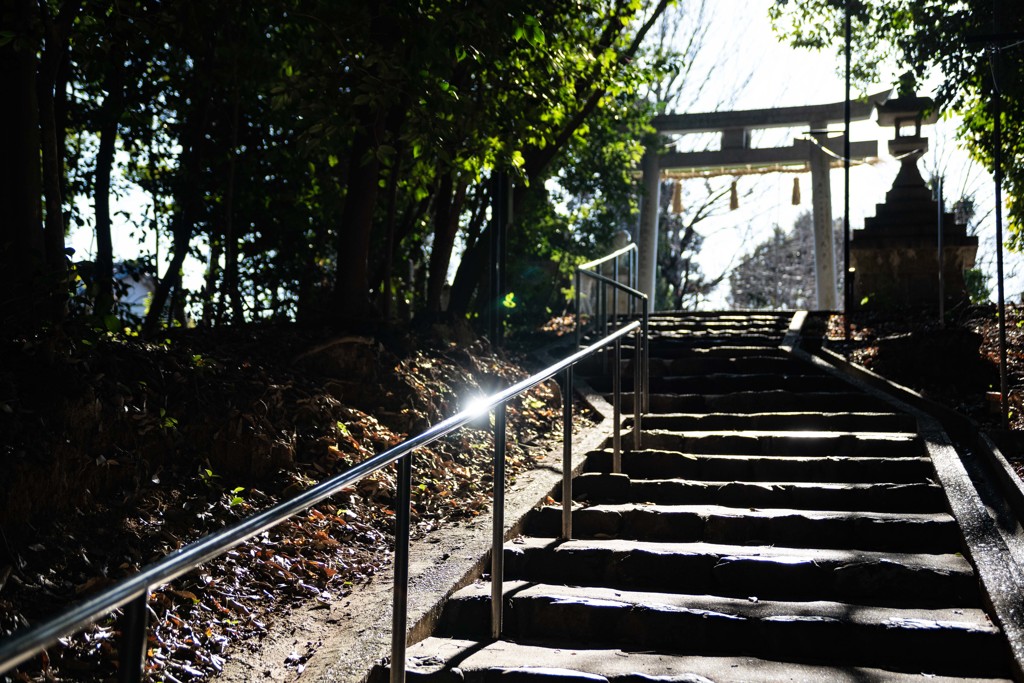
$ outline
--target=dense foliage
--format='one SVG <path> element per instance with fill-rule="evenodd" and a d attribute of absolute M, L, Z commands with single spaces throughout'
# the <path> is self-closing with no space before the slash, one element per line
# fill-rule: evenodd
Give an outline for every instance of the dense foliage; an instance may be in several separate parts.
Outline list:
<path fill-rule="evenodd" d="M 387 0 L 379 3 L 282 0 L 252 4 L 193 3 L 182 0 L 131 0 L 112 4 L 90 0 L 11 0 L 0 11 L 0 78 L 7 103 L 0 113 L 0 217 L 1 318 L 4 324 L 30 327 L 62 321 L 70 294 L 77 292 L 93 318 L 119 330 L 114 265 L 112 197 L 138 187 L 148 198 L 130 217 L 136 238 L 163 247 L 170 265 L 161 273 L 155 252 L 135 269 L 156 281 L 145 329 L 191 317 L 203 324 L 265 320 L 367 321 L 413 315 L 470 317 L 510 294 L 485 292 L 493 178 L 498 171 L 514 180 L 514 228 L 509 237 L 510 289 L 531 281 L 530 268 L 551 269 L 606 242 L 631 210 L 629 175 L 650 108 L 639 105 L 638 88 L 662 76 L 668 60 L 645 57 L 640 45 L 669 0 L 580 0 L 570 3 L 522 0 L 499 3 Z M 65 253 L 64 236 L 73 223 L 95 229 L 95 268 L 76 267 Z M 206 262 L 205 287 L 189 292 L 181 272 L 189 253 Z M 561 194 L 576 198 L 567 210 Z"/>
<path fill-rule="evenodd" d="M 795 45 L 819 49 L 831 46 L 842 50 L 844 39 L 844 13 L 847 7 L 851 13 L 853 73 L 858 82 L 866 85 L 880 78 L 880 67 L 885 63 L 898 62 L 920 80 L 932 76 L 940 78 L 937 101 L 941 108 L 963 116 L 960 137 L 970 152 L 990 170 L 995 171 L 995 140 L 993 123 L 998 115 L 1002 123 L 1002 165 L 1010 210 L 1010 226 L 1016 247 L 1024 246 L 1024 92 L 1024 17 L 1018 0 L 810 0 L 797 3 L 777 0 L 771 11 L 777 33 Z"/>

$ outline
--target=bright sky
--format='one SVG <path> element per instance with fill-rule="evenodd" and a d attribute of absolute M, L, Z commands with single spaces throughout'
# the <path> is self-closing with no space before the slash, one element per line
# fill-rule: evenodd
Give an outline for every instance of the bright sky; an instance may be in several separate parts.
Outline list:
<path fill-rule="evenodd" d="M 845 97 L 840 58 L 835 53 L 793 49 L 776 41 L 768 19 L 768 9 L 774 0 L 711 0 L 708 45 L 719 48 L 706 51 L 695 69 L 700 74 L 716 61 L 725 64 L 712 76 L 712 86 L 703 92 L 691 111 L 712 111 L 718 109 L 745 109 L 839 102 Z M 802 204 L 791 205 L 793 174 L 745 176 L 739 180 L 740 208 L 701 223 L 699 230 L 706 237 L 699 260 L 706 275 L 716 276 L 770 234 L 774 224 L 789 230 L 798 214 L 810 210 L 810 174 L 800 176 Z M 938 169 L 945 178 L 946 198 L 949 205 L 963 194 L 974 193 L 981 215 L 988 213 L 979 228 L 979 265 L 992 276 L 995 272 L 994 217 L 991 210 L 994 200 L 992 176 L 972 163 L 954 141 L 955 121 L 943 121 L 924 130 L 931 147 L 919 164 L 926 179 Z M 851 229 L 863 227 L 864 217 L 874 215 L 876 203 L 882 203 L 900 164 L 887 155 L 886 141 L 892 137 L 891 129 L 881 129 L 873 120 L 852 125 L 852 140 L 880 140 L 880 163 L 851 168 Z M 1007 300 L 1019 300 L 1024 287 L 1020 256 L 1007 255 Z M 843 172 L 840 167 L 831 174 L 833 217 L 843 216 Z M 726 306 L 727 284 L 717 289 L 708 305 L 713 308 Z M 739 87 L 748 75 L 752 76 L 745 87 Z M 873 91 L 883 90 L 887 84 L 882 82 Z M 733 99 L 723 107 L 718 103 Z M 786 146 L 789 140 L 776 141 Z"/>

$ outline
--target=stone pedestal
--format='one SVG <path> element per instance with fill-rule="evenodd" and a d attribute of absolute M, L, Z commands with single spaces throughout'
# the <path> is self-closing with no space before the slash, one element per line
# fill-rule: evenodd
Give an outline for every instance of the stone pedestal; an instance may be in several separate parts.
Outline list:
<path fill-rule="evenodd" d="M 938 308 L 939 299 L 938 230 L 938 206 L 924 182 L 916 162 L 921 153 L 911 153 L 902 161 L 902 166 L 883 204 L 877 205 L 876 216 L 867 218 L 863 229 L 853 231 L 850 246 L 850 263 L 853 270 L 853 307 L 871 309 Z M 943 275 L 946 306 L 967 300 L 963 271 L 973 267 L 978 246 L 978 237 L 966 235 L 965 226 L 956 224 L 952 213 L 944 213 L 943 218 Z"/>

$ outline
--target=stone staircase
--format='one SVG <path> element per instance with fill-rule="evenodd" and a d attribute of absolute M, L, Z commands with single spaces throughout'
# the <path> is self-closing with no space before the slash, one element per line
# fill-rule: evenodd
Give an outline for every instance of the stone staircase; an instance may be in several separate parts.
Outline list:
<path fill-rule="evenodd" d="M 664 315 L 652 319 L 650 413 L 643 418 L 642 449 L 623 452 L 621 474 L 612 474 L 610 449 L 591 452 L 574 483 L 573 541 L 559 542 L 561 508 L 541 507 L 526 522 L 525 535 L 505 544 L 505 610 L 501 640 L 489 638 L 490 584 L 482 580 L 455 593 L 445 607 L 435 635 L 409 648 L 408 677 L 427 681 L 513 681 L 555 676 L 561 681 L 775 681 L 988 680 L 1009 678 L 1014 671 L 1006 639 L 990 618 L 963 541 L 913 417 L 778 348 L 790 317 L 785 315 Z"/>

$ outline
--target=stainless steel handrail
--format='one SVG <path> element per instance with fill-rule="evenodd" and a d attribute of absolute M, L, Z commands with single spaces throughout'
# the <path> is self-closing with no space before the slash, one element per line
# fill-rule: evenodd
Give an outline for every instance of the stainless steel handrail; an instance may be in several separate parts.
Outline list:
<path fill-rule="evenodd" d="M 578 266 L 577 267 L 581 269 L 588 270 L 604 263 L 618 258 L 627 253 L 633 252 L 637 252 L 637 246 L 635 243 L 631 243 L 605 256 L 585 263 Z"/>
<path fill-rule="evenodd" d="M 570 494 L 563 499 L 563 514 L 570 520 L 563 523 L 563 538 L 571 538 L 571 460 L 573 368 L 578 362 L 613 344 L 618 358 L 622 338 L 636 334 L 635 347 L 640 349 L 646 325 L 636 320 L 586 348 L 440 422 L 424 432 L 310 488 L 291 499 L 175 551 L 158 562 L 46 622 L 0 643 L 0 674 L 5 673 L 51 646 L 60 638 L 77 633 L 98 620 L 123 607 L 121 656 L 119 660 L 119 681 L 140 681 L 144 667 L 149 590 L 172 580 L 213 559 L 253 537 L 339 492 L 343 488 L 392 463 L 399 462 L 398 504 L 396 514 L 395 583 L 391 669 L 391 680 L 396 683 L 404 680 L 408 567 L 408 547 L 411 499 L 411 457 L 414 451 L 439 439 L 493 409 L 495 413 L 494 546 L 492 550 L 492 581 L 497 583 L 492 629 L 501 635 L 501 541 L 503 529 L 505 402 L 563 371 L 565 375 L 563 422 L 563 491 Z M 638 381 L 639 364 L 634 365 L 634 387 Z M 615 406 L 621 405 L 621 393 L 616 391 Z M 619 422 L 616 409 L 616 431 Z"/>
<path fill-rule="evenodd" d="M 638 289 L 638 247 L 636 243 L 631 243 L 603 257 L 578 265 L 576 269 L 576 273 L 594 271 L 596 268 L 596 274 L 605 275 L 603 266 L 609 262 L 613 262 L 612 274 L 616 282 L 620 282 L 620 262 L 622 257 L 628 255 L 627 266 L 627 279 L 629 287 Z M 609 318 L 607 308 L 605 287 L 597 289 L 595 319 L 607 335 Z M 579 331 L 581 327 L 581 306 L 582 292 L 577 274 L 575 293 L 575 309 L 577 332 L 577 346 L 580 345 Z M 618 297 L 613 297 L 611 320 L 618 317 Z M 629 312 L 631 316 L 636 314 L 635 305 L 636 299 L 631 296 Z"/>
<path fill-rule="evenodd" d="M 619 282 L 617 276 L 613 279 L 601 274 L 586 270 L 581 267 L 576 270 L 574 286 L 577 293 L 575 304 L 575 332 L 577 349 L 582 345 L 583 334 L 581 318 L 579 293 L 581 288 L 581 276 L 589 277 L 602 285 L 599 291 L 603 293 L 607 286 L 630 296 L 630 316 L 635 315 L 634 303 L 638 300 L 641 304 L 641 316 L 643 327 L 642 335 L 643 347 L 639 360 L 643 365 L 641 373 L 642 386 L 634 384 L 634 401 L 642 401 L 641 412 L 649 412 L 649 330 L 650 302 L 646 294 Z M 606 318 L 604 325 L 604 332 L 607 336 L 609 326 Z M 611 319 L 617 321 L 617 310 Z M 602 294 L 599 298 L 602 307 L 604 298 Z M 612 297 L 617 301 L 617 295 Z M 639 442 L 634 447 L 639 448 Z"/>

